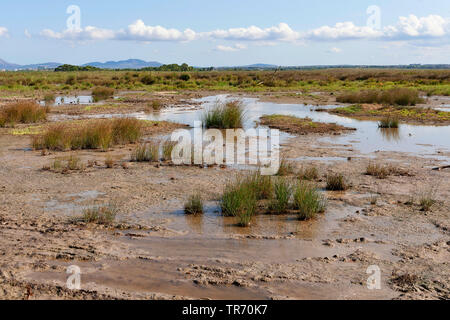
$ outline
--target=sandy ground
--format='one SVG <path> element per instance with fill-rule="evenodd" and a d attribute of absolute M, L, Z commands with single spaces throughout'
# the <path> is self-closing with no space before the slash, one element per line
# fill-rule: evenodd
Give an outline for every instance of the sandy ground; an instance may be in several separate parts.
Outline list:
<path fill-rule="evenodd" d="M 328 211 L 314 221 L 300 222 L 289 216 L 258 216 L 250 228 L 237 228 L 232 219 L 221 217 L 217 211 L 217 200 L 226 181 L 239 173 L 235 169 L 161 166 L 131 163 L 125 170 L 119 163 L 129 161 L 132 146 L 119 147 L 107 153 L 92 151 L 75 152 L 85 161 L 97 161 L 97 165 L 80 172 L 65 174 L 41 170 L 56 158 L 68 156 L 69 152 L 45 154 L 30 150 L 30 136 L 11 136 L 6 128 L 1 130 L 0 141 L 0 299 L 334 299 L 450 299 L 450 184 L 450 169 L 435 171 L 430 169 L 443 164 L 439 161 L 391 152 L 378 152 L 370 159 L 345 145 L 340 146 L 321 141 L 322 135 L 295 136 L 284 144 L 283 155 L 289 158 L 314 157 L 324 159 L 295 162 L 296 167 L 316 165 L 321 175 L 320 184 L 324 188 L 324 176 L 331 172 L 343 173 L 352 187 L 344 193 L 327 193 Z M 120 210 L 114 226 L 109 228 L 72 222 L 86 205 L 114 202 Z M 181 212 L 185 199 L 198 190 L 208 202 L 208 212 L 202 217 L 185 217 Z M 391 164 L 406 170 L 408 174 L 379 179 L 364 174 L 368 163 Z M 81 268 L 81 290 L 69 290 L 66 286 L 67 266 L 75 265 Z M 438 200 L 430 212 L 421 212 L 418 203 L 420 195 L 434 189 L 434 197 Z M 367 289 L 368 267 L 376 265 L 380 270 L 381 290 Z M 108 170 L 102 163 L 110 155 L 119 164 Z"/>

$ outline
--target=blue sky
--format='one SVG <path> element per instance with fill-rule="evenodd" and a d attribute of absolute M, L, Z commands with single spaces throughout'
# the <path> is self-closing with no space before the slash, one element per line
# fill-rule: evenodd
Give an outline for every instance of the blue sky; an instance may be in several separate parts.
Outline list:
<path fill-rule="evenodd" d="M 119 60 L 133 58 L 171 63 L 187 63 L 198 66 L 244 65 L 254 63 L 267 63 L 281 65 L 351 64 L 450 63 L 448 52 L 450 48 L 450 2 L 446 0 L 385 0 L 381 1 L 349 0 L 344 1 L 326 0 L 306 1 L 300 0 L 256 1 L 180 0 L 84 1 L 73 1 L 49 0 L 32 1 L 16 0 L 2 3 L 0 14 L 0 58 L 10 62 L 25 64 L 51 61 L 78 64 L 94 61 Z M 77 5 L 81 11 L 80 29 L 67 30 L 67 8 L 71 5 Z M 377 15 L 367 13 L 367 8 L 374 5 L 380 8 L 380 24 L 375 24 Z"/>

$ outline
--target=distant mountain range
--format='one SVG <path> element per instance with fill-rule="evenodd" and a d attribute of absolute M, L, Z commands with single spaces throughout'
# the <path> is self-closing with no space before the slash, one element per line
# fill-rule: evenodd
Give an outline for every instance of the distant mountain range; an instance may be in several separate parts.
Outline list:
<path fill-rule="evenodd" d="M 305 66 L 280 66 L 269 64 L 251 64 L 253 65 L 210 68 L 206 68 L 196 67 L 196 69 L 205 70 L 209 70 L 213 69 L 220 70 L 274 70 L 278 69 L 285 70 L 309 70 L 335 68 L 386 68 L 409 69 L 450 69 L 450 64 L 421 64 L 399 65 L 327 65 Z M 162 63 L 154 61 L 147 61 L 136 59 L 127 59 L 129 60 L 98 62 L 93 62 L 81 65 L 84 66 L 90 66 L 105 69 L 140 69 L 150 67 L 159 67 L 163 65 Z M 5 70 L 9 71 L 22 70 L 52 70 L 64 64 L 63 63 L 51 62 L 38 64 L 22 65 L 7 62 L 1 59 L 0 60 L 0 71 Z"/>

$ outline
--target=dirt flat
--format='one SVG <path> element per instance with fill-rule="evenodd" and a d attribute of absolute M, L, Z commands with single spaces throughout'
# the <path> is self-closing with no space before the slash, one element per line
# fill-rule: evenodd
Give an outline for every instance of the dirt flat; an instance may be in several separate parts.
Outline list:
<path fill-rule="evenodd" d="M 271 216 L 256 216 L 250 228 L 237 228 L 235 219 L 222 217 L 218 211 L 218 200 L 227 181 L 244 171 L 233 168 L 186 166 L 181 167 L 129 162 L 133 146 L 120 146 L 108 151 L 43 152 L 30 150 L 31 137 L 27 135 L 12 135 L 10 129 L 1 129 L 0 141 L 0 299 L 337 299 L 450 299 L 450 184 L 450 170 L 433 171 L 433 167 L 442 166 L 442 160 L 396 152 L 379 152 L 369 155 L 360 153 L 349 145 L 337 145 L 316 135 L 293 136 L 283 143 L 282 155 L 290 159 L 303 159 L 293 163 L 296 169 L 313 166 L 319 170 L 318 186 L 324 189 L 326 174 L 341 172 L 352 187 L 347 192 L 327 192 L 328 210 L 313 221 L 301 222 L 291 215 Z M 73 217 L 79 217 L 86 206 L 115 202 L 119 211 L 115 225 L 73 224 Z M 97 162 L 94 166 L 65 174 L 41 170 L 55 159 L 75 154 L 85 162 Z M 207 212 L 201 217 L 187 217 L 182 212 L 184 203 L 194 191 L 201 193 L 207 202 Z M 393 175 L 380 179 L 365 174 L 368 163 L 392 164 L 407 171 L 408 175 Z M 81 290 L 69 290 L 66 286 L 67 266 L 76 265 L 81 268 Z M 377 265 L 381 272 L 381 290 L 367 289 L 367 267 Z M 420 197 L 431 190 L 436 201 L 429 212 L 421 211 Z M 174 128 L 170 127 L 147 133 L 145 139 L 155 139 Z M 109 170 L 103 162 L 111 156 L 117 164 Z M 446 151 L 441 156 L 450 156 Z"/>

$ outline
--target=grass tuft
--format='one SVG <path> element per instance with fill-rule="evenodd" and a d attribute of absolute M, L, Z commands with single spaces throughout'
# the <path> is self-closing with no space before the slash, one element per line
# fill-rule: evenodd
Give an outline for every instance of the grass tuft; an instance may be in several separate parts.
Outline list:
<path fill-rule="evenodd" d="M 133 152 L 131 156 L 131 160 L 134 162 L 158 162 L 159 160 L 159 144 L 153 141 L 148 143 L 138 145 Z"/>
<path fill-rule="evenodd" d="M 203 117 L 202 121 L 205 128 L 228 129 L 235 129 L 243 127 L 245 113 L 244 108 L 242 102 L 238 101 L 230 101 L 232 102 L 221 103 L 217 102 L 215 106 L 206 112 Z"/>
<path fill-rule="evenodd" d="M 296 186 L 293 197 L 294 199 L 294 209 L 298 211 L 298 215 L 301 220 L 308 220 L 312 219 L 319 213 L 325 212 L 326 206 L 326 202 L 324 197 L 320 193 L 316 187 L 305 181 L 299 181 Z"/>
<path fill-rule="evenodd" d="M 280 178 L 275 182 L 274 187 L 274 197 L 271 202 L 269 206 L 269 210 L 277 214 L 281 214 L 286 213 L 289 208 L 289 205 L 292 194 L 292 187 L 291 182 L 284 178 Z"/>
<path fill-rule="evenodd" d="M 194 215 L 203 214 L 204 210 L 204 208 L 203 201 L 201 195 L 197 193 L 197 194 L 192 195 L 185 204 L 184 209 L 185 213 L 189 215 Z"/>
<path fill-rule="evenodd" d="M 116 206 L 111 204 L 107 204 L 109 205 L 97 206 L 92 207 L 83 210 L 83 214 L 81 220 L 86 223 L 92 223 L 104 225 L 110 225 L 115 220 L 118 210 Z"/>
<path fill-rule="evenodd" d="M 331 191 L 344 191 L 348 189 L 349 187 L 345 180 L 344 176 L 341 174 L 331 174 L 327 176 L 326 186 L 326 190 Z"/>
<path fill-rule="evenodd" d="M 0 127 L 4 127 L 7 125 L 13 126 L 17 123 L 35 123 L 47 120 L 47 114 L 49 109 L 41 106 L 34 102 L 26 101 L 24 102 L 19 102 L 12 104 L 6 106 L 0 109 Z"/>

